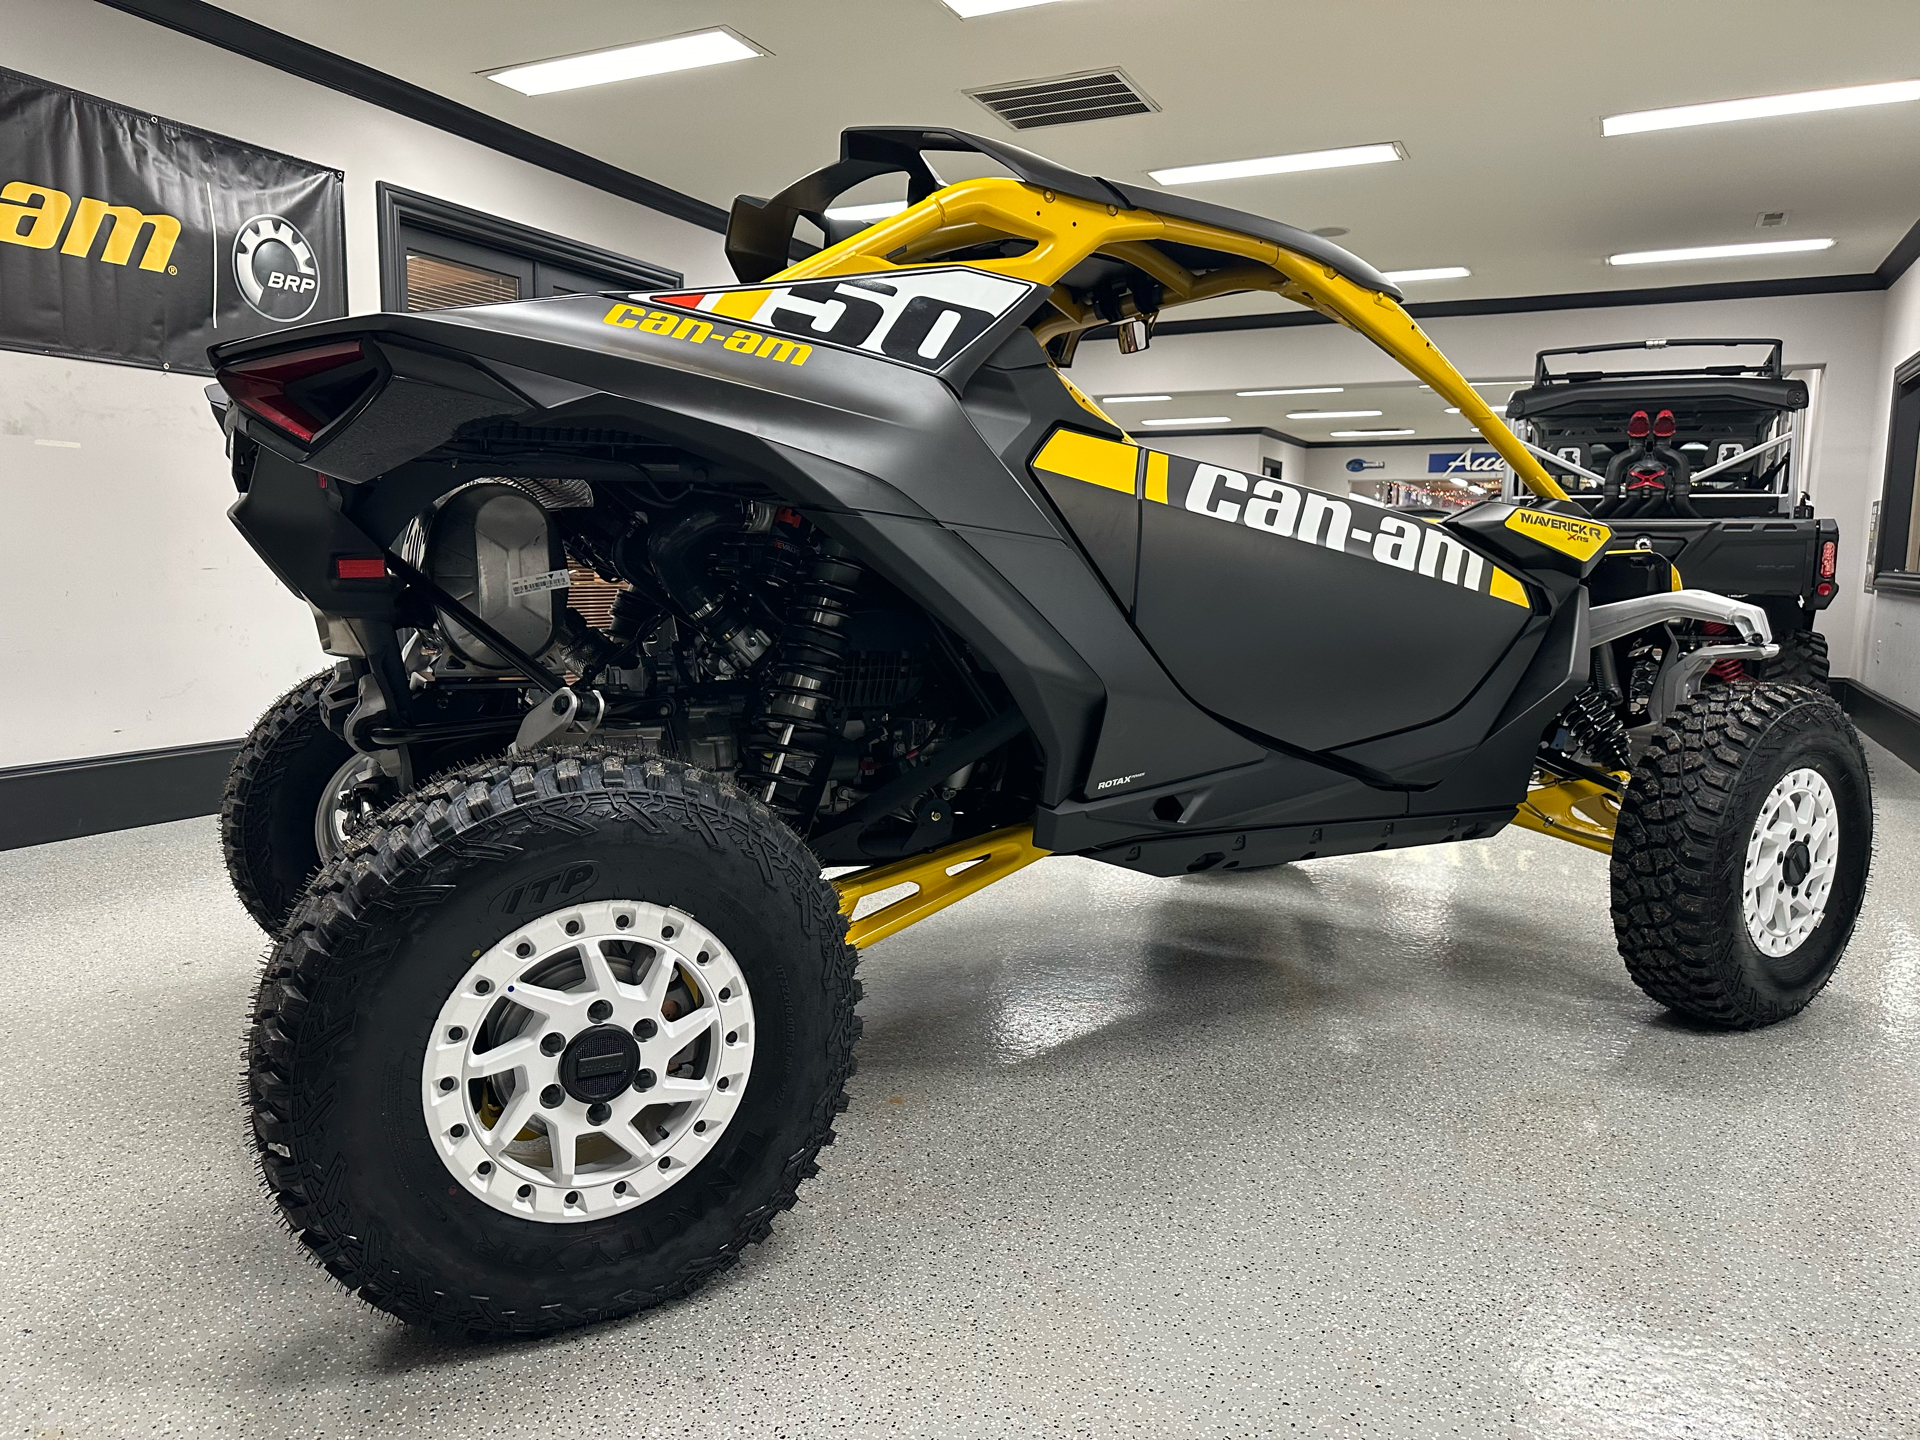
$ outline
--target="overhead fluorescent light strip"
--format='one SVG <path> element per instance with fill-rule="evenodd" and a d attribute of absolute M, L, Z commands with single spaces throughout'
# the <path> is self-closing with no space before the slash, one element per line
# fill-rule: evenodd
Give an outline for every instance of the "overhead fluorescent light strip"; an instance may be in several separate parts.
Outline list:
<path fill-rule="evenodd" d="M 1139 395 L 1101 396 L 1103 404 L 1159 403 L 1171 401 L 1173 397 L 1169 394 L 1143 394 Z"/>
<path fill-rule="evenodd" d="M 1151 427 L 1186 425 L 1210 425 L 1231 423 L 1231 416 L 1200 416 L 1198 417 L 1177 417 L 1150 419 L 1139 422 L 1142 426 Z"/>
<path fill-rule="evenodd" d="M 713 29 L 681 36 L 487 72 L 487 77 L 530 97 L 759 57 L 766 53 L 726 29 Z"/>
<path fill-rule="evenodd" d="M 1920 80 L 1901 81 L 1715 102 L 1628 113 L 1602 118 L 1603 135 L 1612 136 L 1764 118 L 1913 101 L 1920 98 Z"/>
<path fill-rule="evenodd" d="M 962 18 L 972 18 L 1053 3 L 1059 3 L 1059 0 L 943 0 L 949 9 Z"/>
<path fill-rule="evenodd" d="M 1399 142 L 1394 142 L 1171 168 L 1147 172 L 1157 184 L 1172 186 L 1392 162 L 1405 158 Z"/>
<path fill-rule="evenodd" d="M 1473 272 L 1466 266 L 1445 266 L 1384 272 L 1385 278 L 1394 283 L 1433 281 L 1466 278 Z"/>
<path fill-rule="evenodd" d="M 1740 258 L 1819 251 L 1831 248 L 1836 242 L 1830 238 L 1748 243 L 1620 253 L 1608 257 L 1608 264 L 1618 266 L 1700 260 Z"/>
<path fill-rule="evenodd" d="M 1295 387 L 1297 388 L 1266 389 L 1235 392 L 1238 397 L 1247 398 L 1261 397 L 1333 394 L 1343 393 L 1344 387 Z"/>
<path fill-rule="evenodd" d="M 1356 439 L 1412 436 L 1417 432 L 1411 428 L 1393 428 L 1391 429 L 1369 429 L 1337 430 L 1330 432 L 1331 438 Z"/>
<path fill-rule="evenodd" d="M 1376 409 L 1356 409 L 1352 410 L 1311 410 L 1287 413 L 1286 418 L 1290 420 L 1320 420 L 1374 418 L 1382 415 L 1383 411 Z"/>

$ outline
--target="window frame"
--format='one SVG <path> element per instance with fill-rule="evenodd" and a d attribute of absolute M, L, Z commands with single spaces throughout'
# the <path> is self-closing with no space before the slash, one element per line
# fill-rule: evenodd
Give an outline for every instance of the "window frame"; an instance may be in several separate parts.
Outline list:
<path fill-rule="evenodd" d="M 1904 560 L 1911 541 L 1916 506 L 1920 506 L 1920 353 L 1915 353 L 1894 370 L 1878 530 L 1878 554 L 1874 556 L 1874 589 L 1920 594 L 1920 570 L 1905 569 Z"/>
<path fill-rule="evenodd" d="M 381 310 L 404 312 L 406 291 L 406 248 L 403 231 L 417 231 L 516 257 L 535 267 L 549 267 L 607 277 L 612 283 L 605 288 L 647 290 L 679 288 L 685 281 L 681 272 L 381 181 L 376 183 L 380 272 Z"/>

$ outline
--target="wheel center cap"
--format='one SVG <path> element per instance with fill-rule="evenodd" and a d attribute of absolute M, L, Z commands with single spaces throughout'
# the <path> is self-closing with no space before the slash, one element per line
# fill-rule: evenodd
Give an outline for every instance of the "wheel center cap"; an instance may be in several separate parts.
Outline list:
<path fill-rule="evenodd" d="M 562 1053 L 558 1068 L 560 1082 L 568 1095 L 584 1104 L 605 1103 L 617 1097 L 630 1086 L 639 1067 L 639 1047 L 633 1036 L 622 1027 L 598 1024 L 578 1034 Z"/>
<path fill-rule="evenodd" d="M 1811 869 L 1811 857 L 1809 847 L 1805 841 L 1795 841 L 1786 850 L 1782 859 L 1782 875 L 1789 887 L 1797 887 L 1804 882 Z"/>

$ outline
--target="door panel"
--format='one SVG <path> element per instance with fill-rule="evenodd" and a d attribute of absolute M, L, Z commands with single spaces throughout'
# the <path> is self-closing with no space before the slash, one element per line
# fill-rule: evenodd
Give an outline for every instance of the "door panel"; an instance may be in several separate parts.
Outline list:
<path fill-rule="evenodd" d="M 1066 430 L 1056 430 L 1033 461 L 1034 471 L 1162 664 L 1184 691 L 1207 710 L 1293 746 L 1326 750 L 1433 722 L 1458 708 L 1495 667 L 1533 613 L 1522 582 L 1453 532 L 1357 497 L 1335 495 Z"/>

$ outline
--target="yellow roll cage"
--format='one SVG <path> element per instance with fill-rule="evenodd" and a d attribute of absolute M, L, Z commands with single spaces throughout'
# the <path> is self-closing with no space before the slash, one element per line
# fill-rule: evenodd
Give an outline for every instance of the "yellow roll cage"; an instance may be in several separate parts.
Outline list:
<path fill-rule="evenodd" d="M 1271 290 L 1365 336 L 1457 408 L 1537 497 L 1565 501 L 1567 494 L 1494 413 L 1395 299 L 1275 242 L 1192 220 L 1093 202 L 1013 179 L 984 178 L 957 182 L 767 278 L 766 284 L 859 275 L 951 262 L 1049 287 L 1052 314 L 1032 327 L 1042 343 L 1104 324 L 1104 316 L 1075 297 L 1063 282 L 1072 269 L 1095 255 L 1117 260 L 1143 273 L 1161 287 L 1163 307 L 1245 292 Z M 1031 827 L 1015 827 L 835 880 L 851 944 L 871 945 L 1048 854 L 1032 845 Z M 1537 786 L 1515 817 L 1520 826 L 1601 851 L 1610 850 L 1617 800 L 1589 781 Z M 1158 247 L 1161 242 L 1229 255 L 1245 263 L 1198 274 Z M 954 259 L 958 253 L 1009 239 L 1032 244 L 1016 256 Z M 907 884 L 915 891 L 858 920 L 852 920 L 860 900 Z"/>

